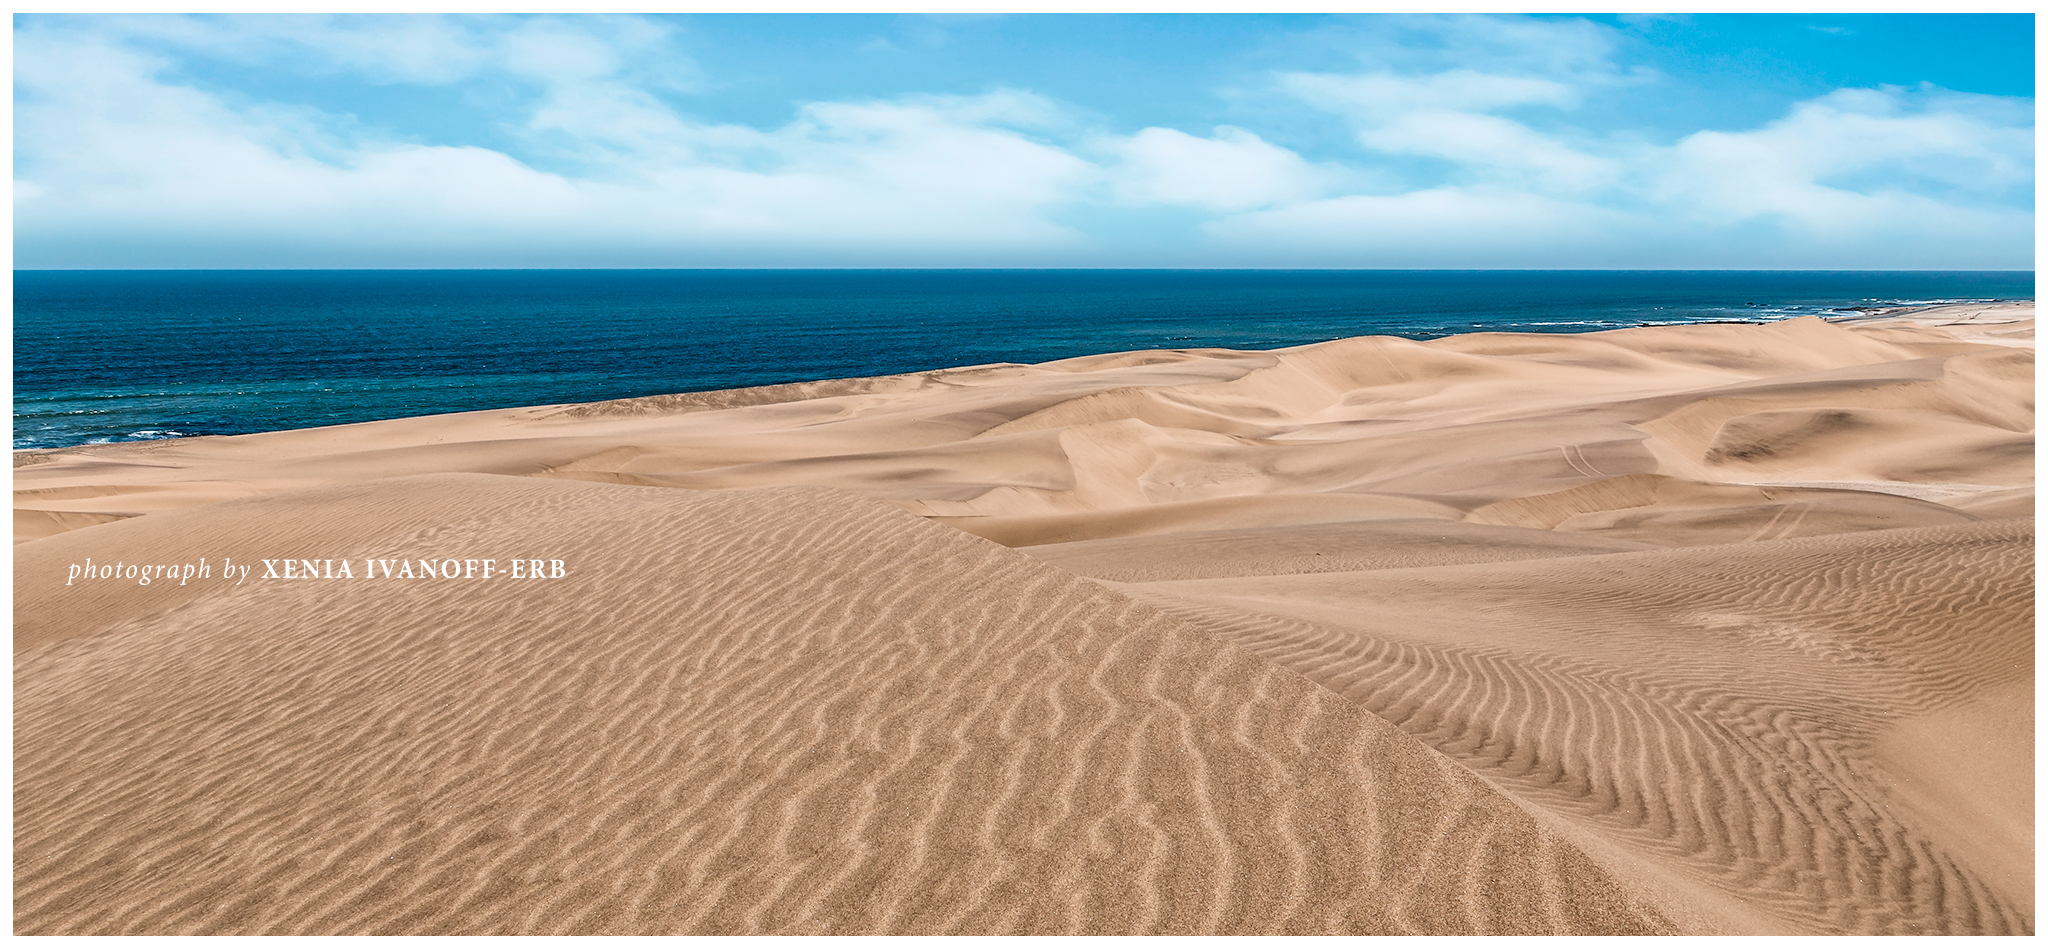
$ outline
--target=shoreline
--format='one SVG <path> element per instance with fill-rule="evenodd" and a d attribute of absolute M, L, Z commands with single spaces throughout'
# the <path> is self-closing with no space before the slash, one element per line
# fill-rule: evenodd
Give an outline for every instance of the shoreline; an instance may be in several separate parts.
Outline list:
<path fill-rule="evenodd" d="M 2034 301 L 2004 300 L 1979 303 L 1870 308 L 1868 312 L 1855 316 L 1821 317 L 1829 323 L 1883 325 L 1888 322 L 1947 328 L 1968 341 L 2032 347 L 2031 323 Z M 885 379 L 970 370 L 977 366 L 962 366 L 880 376 L 836 377 L 724 389 L 713 389 L 632 397 L 636 399 L 683 400 L 692 396 L 710 397 L 715 393 L 752 393 L 767 390 L 785 391 L 855 380 Z M 24 456 L 33 457 L 33 453 L 74 450 L 100 445 L 117 445 L 174 441 L 183 438 L 242 437 L 238 435 L 193 435 L 12 449 L 18 468 Z M 1764 325 L 1798 317 L 1767 320 L 1704 320 L 1680 324 L 1654 323 L 1554 335 L 1581 335 L 1625 329 L 1699 325 Z M 567 402 L 465 411 L 506 411 L 525 408 L 560 408 L 626 400 L 598 400 L 591 402 Z M 274 429 L 240 434 L 255 435 L 367 423 L 339 423 L 298 429 Z M 403 418 L 426 418 L 463 412 L 396 417 L 372 421 L 396 421 Z M 2002 326 L 2007 330 L 2025 330 L 2023 338 L 2013 338 L 1994 328 Z M 1009 363 L 994 363 L 985 365 L 1016 365 Z M 1245 353 L 1265 350 L 1237 350 Z"/>
<path fill-rule="evenodd" d="M 2032 324 L 2034 305 L 2032 301 L 1999 301 L 1995 302 L 1878 309 L 1865 315 L 1829 321 L 1855 325 L 1911 325 L 1941 328 L 1966 341 L 2033 348 Z"/>

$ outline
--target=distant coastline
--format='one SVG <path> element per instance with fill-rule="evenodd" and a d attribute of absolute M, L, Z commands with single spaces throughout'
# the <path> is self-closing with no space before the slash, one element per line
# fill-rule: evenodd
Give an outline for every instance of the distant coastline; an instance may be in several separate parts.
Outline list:
<path fill-rule="evenodd" d="M 997 362 L 1031 363 L 1111 352 L 1191 348 L 1273 349 L 1365 334 L 1427 339 L 1473 332 L 1579 332 L 1670 323 L 1763 322 L 1806 314 L 1841 320 L 1936 304 L 2032 299 L 2032 272 L 1001 270 L 564 271 L 16 271 L 16 449 L 195 435 L 240 434 L 442 413 L 894 374 Z"/>

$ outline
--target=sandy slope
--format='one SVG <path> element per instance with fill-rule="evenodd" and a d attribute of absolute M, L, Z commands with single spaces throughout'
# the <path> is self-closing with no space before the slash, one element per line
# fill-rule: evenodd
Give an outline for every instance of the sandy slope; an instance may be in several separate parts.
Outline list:
<path fill-rule="evenodd" d="M 17 925 L 22 932 L 1646 932 L 1665 928 L 1606 874 L 1485 782 L 1335 695 L 1113 592 L 990 543 L 857 498 L 810 488 L 704 493 L 458 474 L 289 493 L 110 525 L 22 549 L 23 609 L 90 617 L 17 653 Z M 543 547 L 574 565 L 560 581 L 323 580 L 211 587 L 166 611 L 122 588 L 39 583 L 90 551 L 151 563 L 203 549 L 305 548 L 314 541 L 267 526 L 314 506 L 332 519 L 316 540 L 320 555 L 454 558 Z"/>
<path fill-rule="evenodd" d="M 2032 519 L 1696 548 L 1444 567 L 1138 583 L 1130 588 L 1377 713 L 1515 794 L 1560 816 L 1636 872 L 1673 871 L 1701 912 L 1732 928 L 1768 931 L 2026 932 L 2032 916 Z M 1916 756 L 1962 737 L 1973 743 L 1971 767 L 1949 767 Z M 1896 758 L 1887 743 L 1917 728 L 1908 759 Z"/>
<path fill-rule="evenodd" d="M 21 932 L 2030 932 L 2032 928 L 2032 314 L 2030 306 L 1558 335 L 1483 334 L 1422 343 L 1371 337 L 1270 352 L 1151 352 L 217 438 L 16 453 L 16 915 Z M 74 562 L 185 562 L 198 558 L 564 558 L 563 579 L 62 583 Z"/>

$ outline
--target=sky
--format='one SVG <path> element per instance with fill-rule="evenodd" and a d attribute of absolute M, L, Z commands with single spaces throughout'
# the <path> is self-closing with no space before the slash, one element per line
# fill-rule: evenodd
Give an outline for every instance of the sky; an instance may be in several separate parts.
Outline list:
<path fill-rule="evenodd" d="M 672 15 L 22 15 L 14 17 L 15 251 L 17 268 L 912 267 L 1145 267 L 1697 269 L 2033 269 L 2034 25 L 2032 15 L 1004 15 L 772 14 Z"/>

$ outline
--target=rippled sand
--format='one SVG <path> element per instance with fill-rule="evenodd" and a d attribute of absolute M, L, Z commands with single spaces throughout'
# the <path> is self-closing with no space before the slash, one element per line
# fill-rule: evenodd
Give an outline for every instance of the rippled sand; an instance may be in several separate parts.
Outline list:
<path fill-rule="evenodd" d="M 16 453 L 15 924 L 18 933 L 2029 933 L 2033 930 L 2033 439 L 2031 306 L 1822 321 L 1650 328 L 1574 336 L 1486 334 L 1421 343 L 1373 337 L 1270 352 L 1151 352 L 261 434 Z M 362 576 L 365 560 L 561 559 L 562 577 L 434 580 Z M 78 563 L 181 564 L 257 563 L 248 581 L 65 580 Z M 263 559 L 349 560 L 351 579 L 261 579 Z"/>

